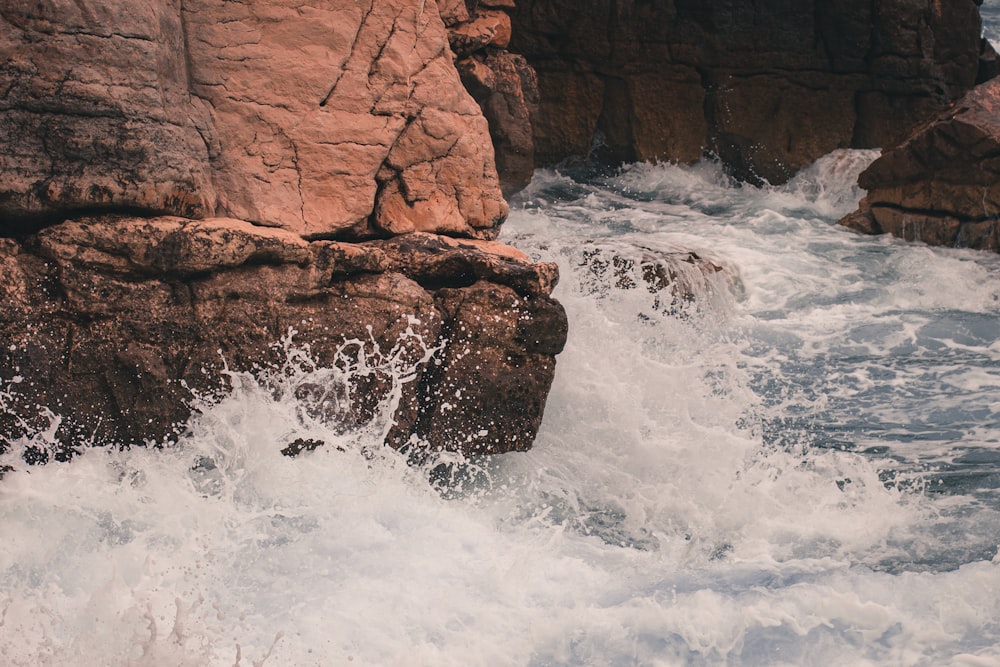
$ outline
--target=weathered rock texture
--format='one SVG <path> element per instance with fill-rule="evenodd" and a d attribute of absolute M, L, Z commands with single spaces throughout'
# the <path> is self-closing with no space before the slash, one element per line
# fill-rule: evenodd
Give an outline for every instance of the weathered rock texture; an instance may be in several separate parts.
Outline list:
<path fill-rule="evenodd" d="M 291 330 L 320 366 L 337 366 L 389 356 L 396 361 L 356 372 L 353 385 L 320 384 L 295 390 L 307 414 L 350 428 L 372 418 L 386 401 L 398 402 L 385 439 L 402 448 L 416 435 L 434 447 L 477 453 L 526 449 L 532 443 L 566 331 L 565 314 L 548 296 L 556 279 L 555 266 L 533 264 L 515 250 L 493 241 L 508 209 L 500 190 L 486 120 L 458 76 L 441 11 L 453 26 L 478 21 L 461 2 L 425 0 L 243 0 L 237 3 L 200 0 L 0 0 L 0 409 L 0 444 L 44 426 L 46 407 L 62 418 L 56 437 L 65 444 L 161 442 L 173 438 L 189 416 L 191 392 L 225 391 L 228 369 L 249 370 L 282 362 L 275 344 Z M 468 48 L 488 60 L 509 37 L 509 21 L 500 21 L 483 47 L 470 30 Z M 388 368 L 409 368 L 401 385 Z"/>
<path fill-rule="evenodd" d="M 491 239 L 508 210 L 499 189 L 486 121 L 461 84 L 453 64 L 446 31 L 433 0 L 364 1 L 254 0 L 221 3 L 204 0 L 0 1 L 0 232 L 77 212 L 107 210 L 200 217 L 225 216 L 290 230 L 310 238 L 368 238 L 417 230 Z"/>
<path fill-rule="evenodd" d="M 421 233 L 359 244 L 330 241 L 307 242 L 298 235 L 230 219 L 116 218 L 106 216 L 50 226 L 22 242 L 0 238 L 0 381 L 20 378 L 0 419 L 0 443 L 45 423 L 22 423 L 44 405 L 64 418 L 57 436 L 64 442 L 129 443 L 170 440 L 189 418 L 192 390 L 207 395 L 227 387 L 223 366 L 235 371 L 282 363 L 285 353 L 273 344 L 295 329 L 294 343 L 309 345 L 313 362 L 332 369 L 368 357 L 369 371 L 357 373 L 349 387 L 332 384 L 298 387 L 300 401 L 313 416 L 347 429 L 366 422 L 394 389 L 393 374 L 408 373 L 387 441 L 403 447 L 414 434 L 436 447 L 473 454 L 528 449 L 537 431 L 554 370 L 554 358 L 566 339 L 566 317 L 561 307 L 548 296 L 556 278 L 555 265 L 533 264 L 520 252 L 496 242 L 454 239 Z M 426 361 L 427 348 L 440 348 Z"/>
<path fill-rule="evenodd" d="M 463 83 L 479 104 L 489 124 L 501 185 L 505 193 L 509 194 L 527 185 L 534 171 L 534 147 L 531 123 L 531 114 L 539 99 L 537 76 L 523 56 L 512 53 L 507 49 L 511 38 L 511 20 L 507 12 L 514 8 L 514 0 L 451 0 L 442 4 L 442 16 L 449 31 L 449 39 Z"/>
<path fill-rule="evenodd" d="M 653 2 L 638 0 L 519 0 L 513 17 L 512 49 L 525 55 L 538 72 L 541 99 L 533 126 L 538 161 L 551 163 L 570 156 L 587 156 L 597 132 L 603 143 L 595 156 L 609 162 L 662 159 L 689 162 L 699 159 L 705 150 L 717 154 L 737 175 L 752 180 L 783 181 L 800 168 L 836 148 L 892 146 L 917 122 L 932 116 L 975 84 L 982 48 L 978 0 L 668 0 Z"/>
<path fill-rule="evenodd" d="M 920 127 L 901 145 L 883 153 L 859 178 L 859 184 L 868 191 L 858 211 L 842 219 L 841 224 L 866 233 L 889 233 L 908 240 L 919 240 L 929 244 L 976 248 L 1000 251 L 1000 80 L 992 80 L 977 87 L 939 117 Z"/>

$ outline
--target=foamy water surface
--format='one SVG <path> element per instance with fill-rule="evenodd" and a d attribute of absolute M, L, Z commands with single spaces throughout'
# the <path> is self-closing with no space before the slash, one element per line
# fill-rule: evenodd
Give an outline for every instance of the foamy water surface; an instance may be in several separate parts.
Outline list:
<path fill-rule="evenodd" d="M 10 665 L 1000 665 L 1000 443 L 1000 257 L 859 236 L 831 224 L 858 201 L 853 179 L 875 153 L 844 152 L 828 156 L 784 188 L 736 187 L 712 163 L 689 167 L 635 165 L 615 175 L 580 178 L 543 170 L 517 202 L 503 238 L 541 259 L 560 262 L 563 279 L 555 294 L 567 308 L 572 329 L 534 450 L 476 461 L 434 460 L 418 468 L 379 445 L 392 405 L 375 425 L 353 432 L 312 420 L 294 396 L 301 382 L 349 383 L 338 370 L 314 368 L 293 339 L 285 341 L 290 363 L 267 378 L 235 376 L 233 394 L 196 417 L 179 445 L 165 449 L 89 450 L 69 464 L 25 467 L 18 457 L 21 441 L 0 462 L 16 467 L 0 483 L 4 531 L 0 555 L 0 663 Z M 701 280 L 699 299 L 665 307 L 662 296 L 596 274 L 585 252 L 597 245 L 612 256 L 641 258 L 683 247 L 726 269 Z M 278 451 L 294 437 L 323 439 L 328 446 L 291 460 Z"/>

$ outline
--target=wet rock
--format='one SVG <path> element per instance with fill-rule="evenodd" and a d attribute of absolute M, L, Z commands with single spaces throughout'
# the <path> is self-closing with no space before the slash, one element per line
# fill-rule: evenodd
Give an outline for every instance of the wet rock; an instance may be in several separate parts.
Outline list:
<path fill-rule="evenodd" d="M 294 458 L 305 452 L 310 452 L 327 444 L 323 440 L 311 439 L 297 438 L 284 448 L 280 450 L 281 454 L 290 458 Z"/>
<path fill-rule="evenodd" d="M 509 287 L 481 281 L 465 288 L 443 288 L 435 293 L 435 302 L 445 322 L 442 335 L 450 342 L 440 359 L 441 363 L 418 386 L 415 399 L 418 407 L 413 431 L 436 449 L 452 449 L 456 447 L 469 454 L 489 454 L 528 450 L 540 424 L 546 395 L 554 374 L 554 355 L 562 350 L 567 332 L 567 322 L 562 306 L 544 294 L 522 294 Z M 389 436 L 398 444 L 406 444 L 405 433 L 398 430 Z"/>
<path fill-rule="evenodd" d="M 642 290 L 650 295 L 652 310 L 673 315 L 685 313 L 702 302 L 707 303 L 715 301 L 720 297 L 731 298 L 742 296 L 743 287 L 737 270 L 722 263 L 705 258 L 693 251 L 669 247 L 647 247 L 639 245 L 607 242 L 586 242 L 581 249 L 578 264 L 585 269 L 582 289 L 599 296 L 606 296 L 613 290 L 623 291 Z"/>
<path fill-rule="evenodd" d="M 554 163 L 569 157 L 591 157 L 607 163 L 640 160 L 695 161 L 707 151 L 720 157 L 736 175 L 746 180 L 778 183 L 833 149 L 890 146 L 902 139 L 915 124 L 932 116 L 973 86 L 980 71 L 981 35 L 977 1 L 811 0 L 790 3 L 785 0 L 667 0 L 663 2 L 592 0 L 520 0 L 512 11 L 512 50 L 524 55 L 538 73 L 541 98 L 534 119 L 534 142 L 538 163 Z"/>
<path fill-rule="evenodd" d="M 841 224 L 867 234 L 889 233 L 908 240 L 919 240 L 929 244 L 1000 251 L 1000 102 L 1000 81 L 994 79 L 978 86 L 937 118 L 921 126 L 901 145 L 885 152 L 860 175 L 859 184 L 868 192 L 858 210 L 841 220 Z"/>
<path fill-rule="evenodd" d="M 308 346 L 314 363 L 331 371 L 329 382 L 311 381 L 296 388 L 302 419 L 336 423 L 339 429 L 362 428 L 397 403 L 392 420 L 375 428 L 393 444 L 410 446 L 414 434 L 448 450 L 482 451 L 467 435 L 483 429 L 477 406 L 496 420 L 490 452 L 529 446 L 553 372 L 554 341 L 541 352 L 532 341 L 565 330 L 565 316 L 548 295 L 556 279 L 555 266 L 533 264 L 514 250 L 493 241 L 508 210 L 500 189 L 487 120 L 458 77 L 445 24 L 451 27 L 456 47 L 494 72 L 479 99 L 496 121 L 497 146 L 530 154 L 526 87 L 532 75 L 525 62 L 501 50 L 510 39 L 509 0 L 483 2 L 400 0 L 378 3 L 271 0 L 219 3 L 194 0 L 0 2 L 0 324 L 0 392 L 0 444 L 47 426 L 54 412 L 67 457 L 77 443 L 162 443 L 175 438 L 190 416 L 191 397 L 225 393 L 233 372 L 263 372 L 289 362 L 282 340 Z M 507 404 L 495 404 L 487 397 L 443 421 L 430 418 L 440 407 L 433 378 L 464 388 L 482 380 L 455 360 L 453 328 L 470 317 L 462 304 L 498 324 L 496 339 L 480 336 L 481 370 Z M 375 364 L 346 382 L 334 372 L 362 362 Z M 504 297 L 492 304 L 477 299 L 480 293 Z M 525 382 L 518 395 L 509 383 Z"/>
<path fill-rule="evenodd" d="M 162 0 L 130 0 L 26 3 L 15 0 L 0 0 L 0 86 L 4 90 L 0 113 L 0 234 L 21 233 L 64 218 L 93 212 L 233 218 L 292 231 L 308 238 L 361 238 L 394 233 L 394 226 L 492 239 L 507 211 L 498 184 L 487 124 L 459 80 L 448 47 L 448 37 L 435 4 L 411 0 L 375 3 L 273 2 L 262 0 L 234 3 Z M 457 2 L 449 4 L 452 19 L 465 17 Z"/>
<path fill-rule="evenodd" d="M 56 435 L 68 448 L 80 443 L 138 444 L 173 440 L 189 419 L 191 395 L 210 396 L 228 391 L 230 373 L 281 367 L 289 358 L 279 342 L 293 332 L 293 344 L 307 345 L 316 367 L 343 370 L 363 357 L 368 365 L 348 382 L 345 375 L 301 383 L 295 391 L 304 417 L 347 431 L 370 424 L 393 399 L 399 403 L 383 430 L 392 445 L 408 445 L 413 434 L 440 448 L 470 453 L 528 448 L 536 432 L 554 369 L 554 358 L 565 340 L 566 322 L 562 309 L 548 295 L 557 278 L 554 265 L 534 264 L 517 251 L 500 243 L 417 234 L 360 244 L 302 240 L 297 234 L 227 219 L 137 218 L 105 216 L 84 218 L 46 228 L 22 241 L 0 239 L 0 299 L 0 388 L 10 388 L 0 412 L 0 441 L 10 441 L 48 423 L 42 405 L 63 418 Z M 450 397 L 459 390 L 476 399 L 461 403 Z M 489 424 L 489 447 L 479 434 Z"/>

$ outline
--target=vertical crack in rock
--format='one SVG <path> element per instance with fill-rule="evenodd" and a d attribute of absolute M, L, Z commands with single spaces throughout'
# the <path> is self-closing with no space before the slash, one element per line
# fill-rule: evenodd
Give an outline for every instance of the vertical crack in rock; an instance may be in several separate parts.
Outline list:
<path fill-rule="evenodd" d="M 356 50 L 360 42 L 360 38 L 368 20 L 373 11 L 376 0 L 371 0 L 363 15 L 353 39 L 349 54 L 341 69 L 337 74 L 334 81 L 328 91 L 318 105 L 324 108 L 335 93 L 338 85 L 354 59 Z"/>
<path fill-rule="evenodd" d="M 306 230 L 308 230 L 309 224 L 305 209 L 305 197 L 303 193 L 303 176 L 300 164 L 298 147 L 294 139 L 285 135 L 289 142 L 292 149 L 292 157 L 293 163 L 297 176 L 297 187 L 299 198 L 299 208 Z"/>

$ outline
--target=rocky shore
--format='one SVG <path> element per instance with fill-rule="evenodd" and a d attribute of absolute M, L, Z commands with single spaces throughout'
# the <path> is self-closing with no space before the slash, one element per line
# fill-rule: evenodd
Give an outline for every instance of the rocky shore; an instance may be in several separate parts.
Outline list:
<path fill-rule="evenodd" d="M 921 241 L 929 244 L 1000 251 L 1000 81 L 993 79 L 976 87 L 939 116 L 920 126 L 900 145 L 885 151 L 859 178 L 859 184 L 868 192 L 858 210 L 844 218 L 840 223 L 858 231 L 871 234 L 887 233 L 912 241 Z"/>
<path fill-rule="evenodd" d="M 0 392 L 0 442 L 11 442 L 58 416 L 56 436 L 70 453 L 79 443 L 165 443 L 178 436 L 190 414 L 192 396 L 224 392 L 231 373 L 281 363 L 276 343 L 292 335 L 322 365 L 365 369 L 352 389 L 303 389 L 309 411 L 349 426 L 363 423 L 389 402 L 395 407 L 385 441 L 475 454 L 527 449 L 536 434 L 567 329 L 565 313 L 550 295 L 558 272 L 495 240 L 509 209 L 504 196 L 527 184 L 535 166 L 576 157 L 611 164 L 635 160 L 694 161 L 713 154 L 744 181 L 778 183 L 833 148 L 881 146 L 887 152 L 861 178 L 870 195 L 848 226 L 940 243 L 996 249 L 996 55 L 982 37 L 976 0 L 893 2 L 889 0 L 726 1 L 404 0 L 389 1 L 247 0 L 238 3 L 197 0 L 0 0 Z M 649 285 L 687 299 L 674 275 L 649 269 Z"/>
<path fill-rule="evenodd" d="M 566 331 L 566 315 L 550 295 L 557 271 L 493 240 L 506 213 L 486 118 L 462 84 L 452 48 L 466 61 L 500 72 L 526 67 L 500 50 L 509 34 L 480 34 L 498 10 L 406 0 L 387 3 L 252 0 L 241 4 L 170 0 L 22 3 L 0 2 L 3 95 L 0 104 L 0 379 L 9 391 L 0 427 L 7 442 L 44 425 L 48 409 L 61 419 L 56 436 L 70 450 L 78 443 L 163 443 L 175 438 L 190 414 L 191 396 L 224 391 L 229 373 L 279 363 L 274 344 L 291 332 L 320 365 L 371 363 L 347 395 L 320 388 L 302 400 L 346 426 L 365 421 L 386 401 L 399 402 L 385 439 L 397 447 L 418 439 L 430 447 L 478 453 L 527 449 L 535 436 Z M 518 99 L 509 82 L 484 73 L 480 101 Z"/>

